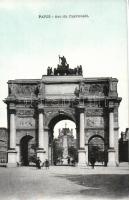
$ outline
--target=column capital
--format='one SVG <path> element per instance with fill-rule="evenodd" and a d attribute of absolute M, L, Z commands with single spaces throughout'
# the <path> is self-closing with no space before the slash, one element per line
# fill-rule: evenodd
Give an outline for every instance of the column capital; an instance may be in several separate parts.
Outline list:
<path fill-rule="evenodd" d="M 9 114 L 16 114 L 16 109 L 14 108 L 10 108 L 9 110 Z"/>
<path fill-rule="evenodd" d="M 44 106 L 41 104 L 39 104 L 38 107 L 38 112 L 40 113 L 44 113 Z"/>
<path fill-rule="evenodd" d="M 108 111 L 109 109 L 109 113 L 113 113 L 114 111 L 114 107 L 109 107 Z"/>
<path fill-rule="evenodd" d="M 45 131 L 49 131 L 50 130 L 48 126 L 45 126 L 44 129 Z"/>
<path fill-rule="evenodd" d="M 109 101 L 108 106 L 109 112 L 113 112 L 114 110 L 114 102 L 113 101 Z"/>
<path fill-rule="evenodd" d="M 10 103 L 9 106 L 9 114 L 16 114 L 16 107 L 14 103 Z"/>
<path fill-rule="evenodd" d="M 85 111 L 85 107 L 82 105 L 78 105 L 78 107 L 77 107 L 80 113 L 84 113 Z"/>

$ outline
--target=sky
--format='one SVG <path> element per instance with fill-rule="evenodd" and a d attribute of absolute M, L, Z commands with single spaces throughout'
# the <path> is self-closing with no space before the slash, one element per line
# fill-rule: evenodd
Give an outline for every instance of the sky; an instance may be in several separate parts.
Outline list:
<path fill-rule="evenodd" d="M 127 51 L 127 31 L 126 0 L 81 0 L 77 1 L 73 0 L 52 0 L 54 1 L 47 0 L 31 1 L 0 0 L 0 127 L 7 127 L 7 121 L 6 106 L 3 101 L 7 96 L 7 81 L 15 79 L 40 79 L 46 72 L 48 66 L 56 67 L 58 63 L 58 55 L 64 55 L 71 68 L 81 64 L 83 68 L 83 75 L 85 78 L 92 77 L 111 77 L 118 78 L 118 93 L 122 100 L 119 110 L 119 119 L 120 131 L 124 131 L 128 126 L 128 84 Z M 86 17 L 71 18 L 70 15 L 82 15 Z M 50 18 L 43 18 L 47 15 Z M 54 17 L 59 15 L 59 18 Z M 65 18 L 61 17 L 65 15 Z"/>

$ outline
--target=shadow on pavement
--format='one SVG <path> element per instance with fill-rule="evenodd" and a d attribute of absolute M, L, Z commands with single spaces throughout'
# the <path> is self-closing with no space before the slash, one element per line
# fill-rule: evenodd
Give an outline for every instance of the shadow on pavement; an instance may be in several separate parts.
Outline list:
<path fill-rule="evenodd" d="M 121 198 L 129 198 L 129 175 L 125 174 L 127 175 L 107 174 L 100 174 L 96 175 L 65 175 L 59 176 L 57 177 L 64 178 L 65 178 L 79 185 L 85 186 L 87 188 L 85 189 L 80 191 L 80 195 L 81 194 L 85 196 L 94 197 L 101 199 L 108 198 L 120 199 Z"/>

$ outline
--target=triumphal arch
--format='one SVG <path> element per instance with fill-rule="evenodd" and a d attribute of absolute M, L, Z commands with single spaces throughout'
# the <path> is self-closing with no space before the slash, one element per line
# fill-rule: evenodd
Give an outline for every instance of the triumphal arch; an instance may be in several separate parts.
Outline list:
<path fill-rule="evenodd" d="M 52 163 L 53 133 L 54 125 L 61 120 L 68 119 L 73 121 L 76 125 L 78 156 L 78 165 L 82 166 L 88 164 L 90 156 L 90 152 L 97 147 L 101 161 L 107 163 L 107 166 L 115 166 L 118 162 L 118 133 L 119 129 L 118 118 L 118 109 L 121 99 L 118 95 L 117 90 L 117 85 L 118 79 L 109 77 L 93 78 L 83 78 L 82 66 L 78 66 L 74 69 L 70 68 L 66 61 L 65 57 L 60 57 L 60 61 L 56 68 L 47 67 L 47 75 L 43 75 L 41 79 L 24 79 L 8 80 L 8 96 L 4 101 L 7 105 L 8 133 L 8 166 L 16 166 L 16 163 L 20 162 L 24 165 L 28 165 L 29 161 L 29 157 L 33 156 L 34 154 L 42 160 L 48 159 Z"/>

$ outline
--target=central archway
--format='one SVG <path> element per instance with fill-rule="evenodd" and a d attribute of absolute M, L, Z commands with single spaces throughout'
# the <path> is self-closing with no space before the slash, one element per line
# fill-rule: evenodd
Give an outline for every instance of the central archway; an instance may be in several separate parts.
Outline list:
<path fill-rule="evenodd" d="M 49 135 L 49 160 L 52 165 L 54 165 L 58 163 L 55 160 L 57 159 L 55 153 L 56 152 L 55 149 L 56 144 L 58 143 L 59 147 L 59 151 L 60 150 L 62 149 L 62 154 L 61 156 L 61 151 L 57 152 L 59 153 L 59 163 L 61 160 L 62 164 L 66 164 L 67 161 L 66 161 L 69 155 L 67 154 L 68 155 L 67 156 L 65 155 L 65 160 L 63 160 L 64 155 L 67 152 L 63 153 L 64 149 L 66 150 L 64 146 L 63 148 L 63 141 L 65 137 L 65 141 L 68 141 L 67 153 L 68 153 L 68 149 L 71 149 L 69 148 L 70 144 L 69 146 L 69 141 L 70 137 L 69 140 L 66 134 L 63 138 L 58 131 L 58 134 L 56 131 L 56 135 L 54 138 L 55 133 L 54 130 L 55 130 L 54 128 L 59 124 L 61 124 L 60 129 L 62 130 L 67 129 L 67 131 L 72 129 L 69 128 L 71 127 L 70 124 L 74 123 L 75 125 L 75 129 L 76 131 L 76 126 L 75 119 L 69 115 L 62 113 L 64 114 L 61 114 L 54 116 L 51 120 L 48 125 Z M 66 129 L 65 124 L 66 121 L 70 123 L 68 125 Z M 71 133 L 72 135 L 74 134 L 72 133 Z M 75 132 L 74 135 L 76 134 Z M 73 137 L 75 136 L 70 136 Z M 63 123 L 60 123 L 61 122 Z"/>

